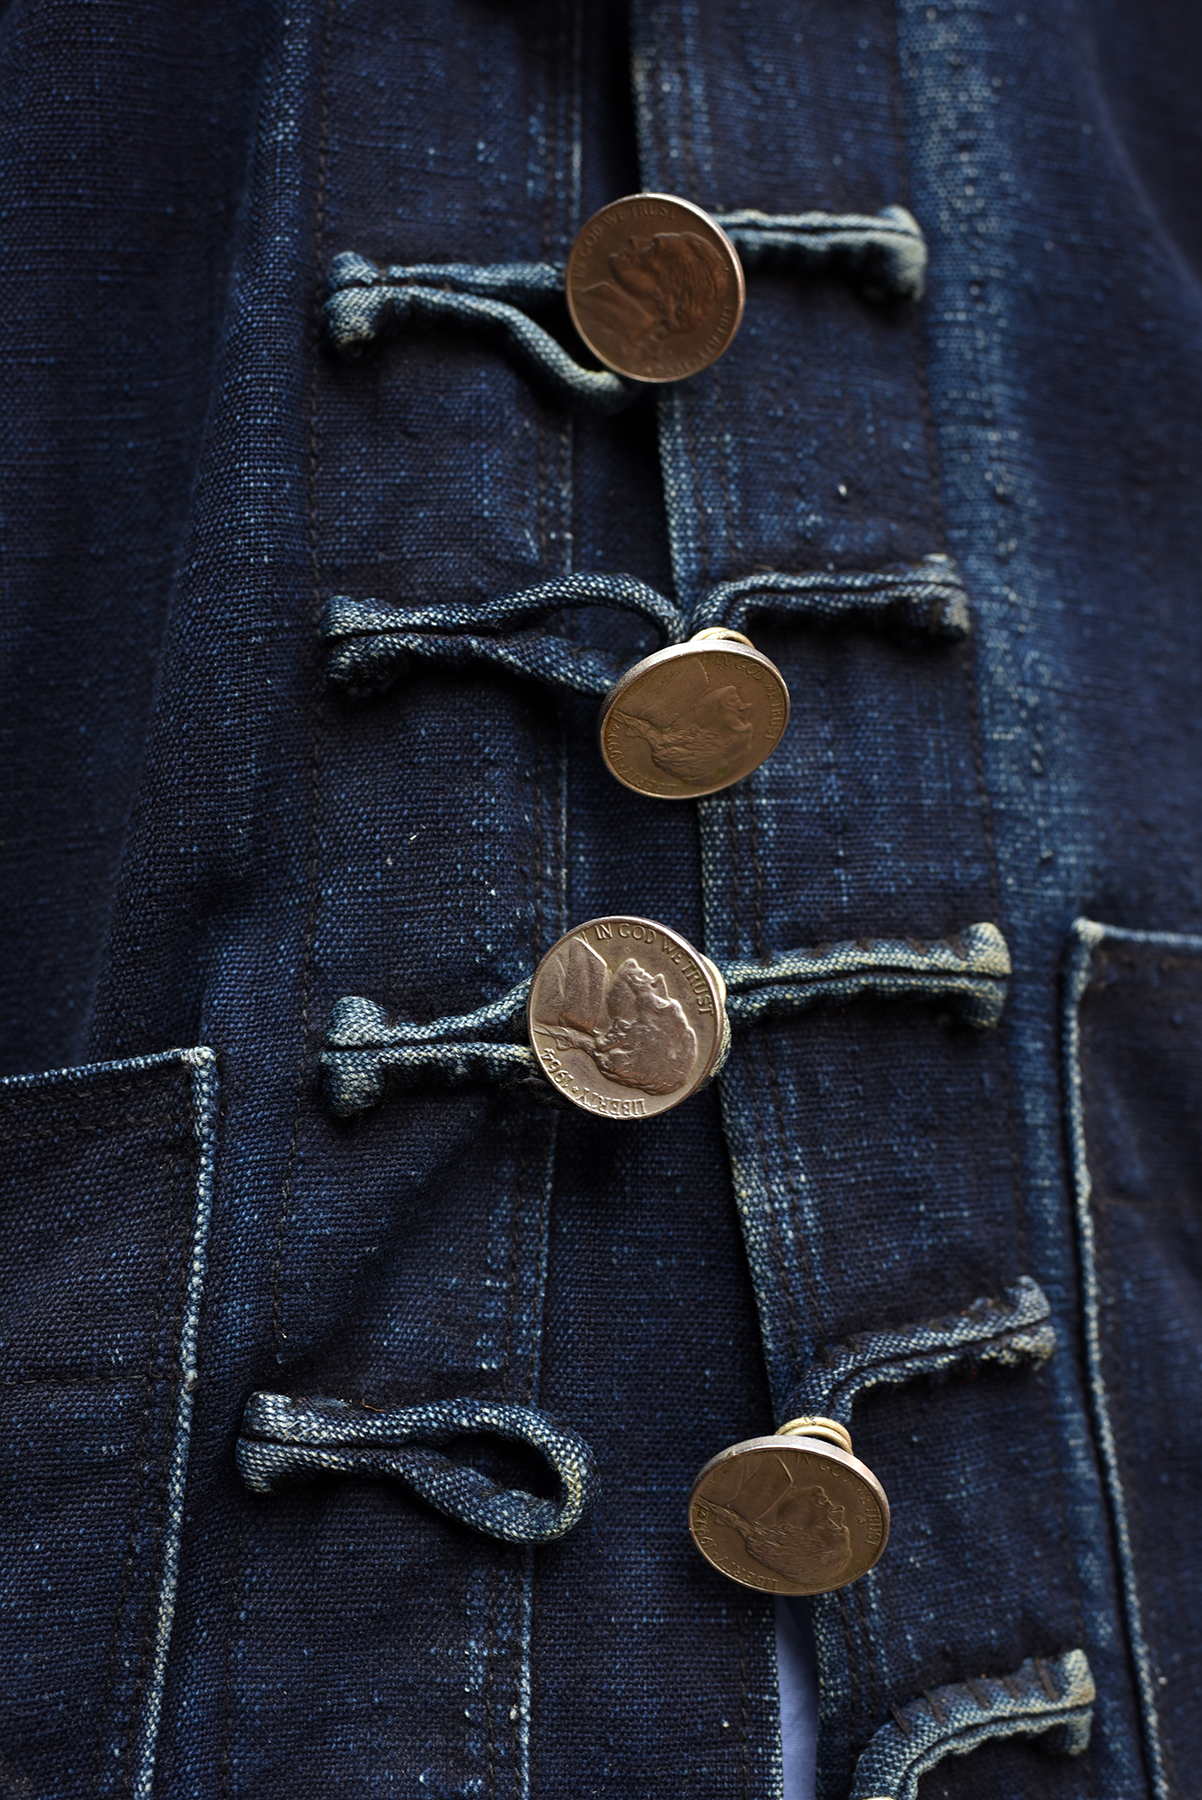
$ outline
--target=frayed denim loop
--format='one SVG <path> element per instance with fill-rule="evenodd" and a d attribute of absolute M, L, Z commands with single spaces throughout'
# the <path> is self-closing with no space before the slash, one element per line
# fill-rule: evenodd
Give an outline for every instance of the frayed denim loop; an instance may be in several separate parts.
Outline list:
<path fill-rule="evenodd" d="M 519 307 L 480 291 L 467 291 L 410 279 L 412 271 L 401 269 L 395 273 L 406 279 L 393 280 L 391 271 L 376 270 L 363 259 L 348 254 L 336 259 L 332 274 L 336 281 L 324 309 L 325 330 L 330 346 L 343 358 L 355 358 L 386 336 L 397 334 L 412 325 L 445 326 L 470 330 L 497 342 L 527 377 L 555 403 L 608 416 L 624 410 L 638 397 L 641 387 L 610 372 L 581 366 L 554 338 Z M 489 286 L 495 291 L 506 291 L 503 268 Z M 346 286 L 341 279 L 349 270 L 355 278 Z M 364 270 L 374 270 L 370 281 Z M 462 275 L 460 265 L 450 266 Z"/>
<path fill-rule="evenodd" d="M 526 310 L 564 294 L 565 265 L 524 263 L 475 266 L 457 263 L 379 266 L 355 252 L 343 252 L 331 264 L 324 320 L 327 339 L 338 356 L 354 359 L 376 343 L 413 325 L 445 325 L 473 330 L 497 342 L 531 380 L 556 403 L 609 416 L 628 407 L 642 390 L 642 384 L 580 365 Z M 768 215 L 753 211 L 726 214 L 722 221 L 749 271 L 762 267 L 806 274 L 816 271 L 843 273 L 866 299 L 921 298 L 928 258 L 922 233 L 910 213 L 893 205 L 878 215 Z"/>
<path fill-rule="evenodd" d="M 494 265 L 449 264 L 379 265 L 352 251 L 334 257 L 329 273 L 329 299 L 356 291 L 367 292 L 395 286 L 417 286 L 487 298 L 520 306 L 537 304 L 540 299 L 560 298 L 564 293 L 565 265 L 548 263 L 510 263 Z"/>
<path fill-rule="evenodd" d="M 404 674 L 412 658 L 454 667 L 484 662 L 553 686 L 603 696 L 624 671 L 624 665 L 612 656 L 575 643 L 556 633 L 521 632 L 520 627 L 540 624 L 564 609 L 601 606 L 634 613 L 654 627 L 663 643 L 680 642 L 688 633 L 683 613 L 672 601 L 636 578 L 621 574 L 580 574 L 538 584 L 477 604 L 391 606 L 337 595 L 326 604 L 322 634 L 327 647 L 326 674 L 331 683 L 357 696 L 387 688 Z"/>
<path fill-rule="evenodd" d="M 966 1373 L 985 1365 L 1010 1368 L 1042 1366 L 1055 1352 L 1057 1344 L 1048 1298 L 1033 1278 L 1022 1276 L 998 1298 L 977 1298 L 961 1312 L 903 1327 L 862 1334 L 830 1348 L 789 1393 L 782 1410 L 782 1420 L 819 1415 L 849 1426 L 855 1401 L 862 1393 L 877 1387 Z"/>
<path fill-rule="evenodd" d="M 764 962 L 743 961 L 722 966 L 728 989 L 728 1012 L 735 1025 L 763 1018 L 787 1016 L 824 1002 L 839 1002 L 867 992 L 942 1000 L 970 1025 L 983 1030 L 997 1025 L 1003 1011 L 1012 963 L 1002 933 L 992 923 L 977 923 L 947 939 L 925 944 L 916 941 L 860 940 L 829 947 L 780 954 Z"/>
<path fill-rule="evenodd" d="M 542 583 L 475 604 L 396 605 L 339 595 L 328 600 L 323 619 L 327 679 L 356 697 L 385 689 L 403 676 L 414 659 L 454 668 L 488 663 L 514 674 L 566 690 L 604 696 L 626 669 L 614 656 L 576 643 L 558 634 L 531 630 L 565 609 L 600 606 L 632 612 L 654 627 L 664 645 L 683 642 L 695 631 L 719 626 L 742 631 L 752 617 L 795 617 L 822 624 L 858 621 L 896 630 L 906 637 L 956 641 L 970 629 L 967 595 L 955 563 L 946 555 L 932 555 L 911 566 L 879 571 L 766 572 L 717 585 L 704 596 L 690 619 L 669 597 L 626 574 L 582 574 Z"/>
<path fill-rule="evenodd" d="M 735 244 L 746 272 L 777 269 L 790 273 L 830 272 L 844 274 L 863 297 L 877 303 L 894 299 L 920 300 L 924 294 L 928 257 L 924 236 L 916 220 L 905 208 L 891 204 L 876 215 L 842 215 L 811 212 L 793 215 L 773 215 L 747 210 L 718 215 L 718 220 Z"/>
<path fill-rule="evenodd" d="M 978 1677 L 932 1690 L 893 1710 L 893 1721 L 879 1729 L 858 1761 L 849 1800 L 919 1800 L 919 1780 L 947 1756 L 968 1753 L 989 1740 L 1015 1736 L 1039 1738 L 1041 1747 L 1055 1754 L 1081 1755 L 1089 1745 L 1096 1688 L 1085 1652 L 1076 1648 L 1056 1657 L 1026 1659 L 1014 1673 L 1001 1677 Z"/>
<path fill-rule="evenodd" d="M 823 624 L 857 620 L 900 630 L 904 635 L 956 641 L 968 635 L 971 627 L 967 592 L 953 558 L 938 553 L 926 556 L 916 564 L 878 571 L 808 571 L 796 573 L 770 571 L 724 582 L 703 595 L 688 623 L 691 631 L 718 626 L 741 631 L 751 617 L 769 615 L 800 616 Z"/>
<path fill-rule="evenodd" d="M 975 1027 L 996 1025 L 1004 1004 L 1011 961 L 1002 935 L 992 924 L 976 924 L 944 941 L 928 944 L 865 940 L 817 950 L 783 953 L 766 963 L 742 962 L 721 965 L 728 992 L 727 1014 L 730 1024 L 746 1024 L 765 1017 L 787 1016 L 824 1002 L 846 1000 L 865 992 L 942 1000 Z M 466 1013 L 426 1023 L 389 1023 L 386 1009 L 366 996 L 345 996 L 334 1005 L 320 1062 L 329 1106 L 340 1117 L 352 1117 L 381 1102 L 388 1080 L 415 1081 L 432 1076 L 445 1086 L 529 1084 L 535 1093 L 553 1092 L 524 1041 L 524 1011 L 529 990 L 528 976 L 497 1000 Z"/>
<path fill-rule="evenodd" d="M 295 1400 L 286 1395 L 258 1392 L 248 1400 L 235 1456 L 244 1483 L 255 1492 L 272 1495 L 288 1484 L 327 1473 L 395 1477 L 446 1516 L 482 1534 L 513 1544 L 530 1545 L 554 1541 L 574 1529 L 589 1503 L 595 1483 L 595 1462 L 588 1444 L 577 1433 L 534 1408 L 467 1398 L 379 1410 L 337 1399 Z M 505 1489 L 477 1469 L 441 1452 L 458 1438 L 490 1436 L 537 1452 L 558 1485 L 554 1499 L 542 1498 L 521 1489 Z"/>

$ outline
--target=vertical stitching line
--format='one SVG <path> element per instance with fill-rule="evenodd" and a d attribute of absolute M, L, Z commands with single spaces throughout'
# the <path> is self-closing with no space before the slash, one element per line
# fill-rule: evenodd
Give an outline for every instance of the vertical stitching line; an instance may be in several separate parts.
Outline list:
<path fill-rule="evenodd" d="M 1131 1433 L 1113 1432 L 1115 1462 L 1125 1507 L 1133 1567 L 1137 1560 L 1147 1564 L 1146 1554 L 1137 1558 L 1137 1545 L 1141 1547 L 1145 1537 L 1139 1507 L 1140 1482 L 1132 1477 L 1127 1445 Z M 1100 1279 L 1104 1268 L 1109 1280 L 1098 1284 L 1113 1293 L 1118 1291 L 1109 1226 L 1109 1212 L 1099 1204 L 1098 1181 L 1092 1181 L 1088 1206 L 1092 1218 L 1096 1265 Z M 1112 1411 L 1125 1421 L 1129 1416 L 1126 1402 L 1122 1356 L 1106 1356 L 1105 1311 L 1099 1307 L 1098 1361 L 1107 1391 L 1113 1396 Z M 1082 1130 L 1086 1129 L 1086 1058 L 1092 1047 L 1093 1023 L 1084 1006 L 1098 964 L 1107 961 L 1105 945 L 1098 945 L 1091 960 L 1091 980 L 1078 1002 L 1079 1058 Z M 1170 1747 L 1161 1735 L 1158 1745 L 1168 1778 L 1172 1776 L 1174 1767 Z M 1150 1662 L 1152 1649 L 1148 1628 L 1141 1618 L 1143 1640 Z M 1172 1794 L 1180 1791 L 1174 1778 L 1167 1783 Z"/>
<path fill-rule="evenodd" d="M 189 1094 L 189 1115 L 177 1114 L 176 1123 L 178 1132 L 170 1158 L 171 1182 L 169 1208 L 176 1215 L 175 1250 L 179 1257 L 175 1288 L 175 1302 L 163 1348 L 163 1383 L 166 1397 L 178 1394 L 178 1382 L 167 1385 L 167 1369 L 179 1366 L 178 1354 L 191 1271 L 192 1218 L 189 1206 L 179 1207 L 181 1173 L 200 1158 L 194 1126 L 195 1115 Z M 165 1539 L 171 1498 L 168 1489 L 174 1441 L 175 1408 L 163 1407 L 163 1442 L 159 1457 L 157 1503 L 150 1535 Z M 130 1704 L 130 1722 L 138 1716 L 157 1632 L 158 1610 L 158 1588 L 152 1587 L 146 1596 L 146 1621 L 139 1650 Z M 131 1729 L 121 1763 L 132 1780 L 135 1737 Z M 184 1191 L 190 1197 L 196 1185 L 193 1179 Z"/>
<path fill-rule="evenodd" d="M 750 1714 L 747 1649 L 746 1641 L 747 1609 L 740 1595 L 735 1602 L 735 1617 L 738 1646 L 740 1697 L 741 1767 L 744 1800 L 751 1800 L 750 1755 Z"/>
<path fill-rule="evenodd" d="M 309 768 L 309 825 L 308 864 L 309 892 L 301 970 L 301 1028 L 292 1123 L 281 1196 L 272 1287 L 271 1318 L 272 1340 L 277 1356 L 285 1336 L 282 1327 L 282 1269 L 285 1238 L 298 1162 L 305 1073 L 308 1065 L 313 974 L 313 958 L 319 902 L 320 834 L 319 825 L 320 759 L 325 711 L 325 695 L 320 656 L 313 654 L 314 709 Z M 309 404 L 307 503 L 312 583 L 312 645 L 319 646 L 322 605 L 317 512 L 318 422 L 318 382 L 322 292 L 321 285 L 325 238 L 329 124 L 329 68 L 334 0 L 326 0 L 322 31 L 314 243 L 315 282 L 310 332 L 311 374 Z"/>
<path fill-rule="evenodd" d="M 234 1699 L 233 1688 L 233 1645 L 238 1619 L 244 1568 L 244 1557 L 247 1520 L 244 1510 L 239 1521 L 235 1550 L 233 1576 L 231 1583 L 228 1628 L 223 1665 L 223 1701 L 222 1705 L 219 1771 L 219 1800 L 229 1800 Z"/>
<path fill-rule="evenodd" d="M 801 1199 L 791 1157 L 781 1089 L 775 1060 L 765 1048 L 763 1056 L 777 1124 L 777 1134 L 781 1149 L 795 1230 L 795 1239 L 799 1247 L 801 1265 L 814 1313 L 814 1327 L 810 1334 L 811 1341 L 816 1342 L 828 1333 L 816 1275 L 810 1255 L 807 1235 L 801 1214 Z M 762 1041 L 772 1030 L 772 1026 L 761 1027 Z M 799 1373 L 801 1358 L 798 1352 Z"/>
<path fill-rule="evenodd" d="M 167 1176 L 171 1163 L 171 1141 L 169 1136 L 162 1145 L 162 1153 L 155 1166 L 156 1191 L 167 1191 L 168 1201 L 161 1242 L 154 1314 L 148 1358 L 143 1379 L 145 1398 L 135 1468 L 142 1471 L 148 1460 L 156 1369 L 160 1359 L 160 1335 L 163 1319 L 170 1248 L 174 1224 Z M 99 1793 L 103 1763 L 106 1717 L 115 1687 L 123 1618 L 131 1593 L 139 1524 L 150 1481 L 148 1468 L 136 1490 L 126 1538 L 127 1546 L 120 1587 L 114 1611 L 105 1684 L 99 1712 L 90 1781 L 94 1792 Z M 169 1118 L 164 1121 L 169 1131 L 173 1120 Z"/>
<path fill-rule="evenodd" d="M 760 1104 L 758 1086 L 748 1083 L 760 1156 L 771 1245 L 777 1267 L 777 1277 L 785 1304 L 785 1314 L 792 1346 L 794 1366 L 800 1367 L 802 1358 L 800 1324 L 796 1311 L 796 1301 L 788 1281 L 779 1221 L 776 1211 L 769 1153 Z M 765 1055 L 761 1044 L 760 1057 Z"/>

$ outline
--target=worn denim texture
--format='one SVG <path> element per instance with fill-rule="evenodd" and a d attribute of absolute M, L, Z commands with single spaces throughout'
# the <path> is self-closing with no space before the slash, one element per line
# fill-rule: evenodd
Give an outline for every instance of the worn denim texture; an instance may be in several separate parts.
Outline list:
<path fill-rule="evenodd" d="M 0 1378 L 15 1390 L 0 1642 L 0 1779 L 14 1794 L 469 1800 L 779 1800 L 781 1771 L 773 1604 L 708 1569 L 688 1543 L 684 1505 L 702 1462 L 827 1397 L 891 1497 L 891 1543 L 867 1578 L 812 1605 L 822 1695 L 816 1790 L 823 1800 L 1178 1800 L 1202 1752 L 1202 1708 L 1188 1658 L 1199 1598 L 1199 1375 L 1197 934 L 1202 933 L 1200 641 L 1200 22 L 1182 0 L 1063 0 L 1001 11 L 980 0 L 751 0 L 743 7 L 561 0 L 522 9 L 475 0 L 219 0 L 196 18 L 163 0 L 12 0 L 0 18 L 0 189 L 8 283 L 2 468 L 5 732 L 4 1115 L 47 1119 L 5 1147 Z M 574 922 L 619 910 L 661 919 L 705 949 L 731 981 L 732 1053 L 717 1083 L 662 1119 L 625 1126 L 546 1103 L 514 1021 L 538 958 Z M 748 256 L 747 314 L 724 359 L 684 385 L 590 411 L 557 284 L 576 229 L 594 208 L 642 185 L 679 192 L 732 223 Z M 596 699 L 610 673 L 704 623 L 739 621 L 788 676 L 794 709 L 782 746 L 745 784 L 692 805 L 643 800 L 609 778 L 596 751 Z M 424 297 L 347 359 L 330 343 L 331 268 L 350 317 L 377 280 Z"/>

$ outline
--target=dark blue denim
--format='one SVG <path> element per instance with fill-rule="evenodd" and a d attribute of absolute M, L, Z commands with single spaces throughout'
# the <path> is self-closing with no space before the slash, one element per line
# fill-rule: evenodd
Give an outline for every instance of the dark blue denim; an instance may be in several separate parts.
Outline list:
<path fill-rule="evenodd" d="M 13 1413 L 0 1507 L 0 1786 L 15 1795 L 181 1799 L 780 1800 L 780 1725 L 772 1597 L 730 1584 L 693 1552 L 684 1519 L 692 1478 L 714 1452 L 807 1410 L 844 1418 L 892 1501 L 891 1542 L 867 1578 L 816 1601 L 820 1800 L 1179 1800 L 1195 1790 L 1202 1720 L 1191 1649 L 1199 1613 L 1202 973 L 1202 562 L 1201 17 L 1183 1 L 747 0 L 745 4 L 368 0 L 11 0 L 0 16 L 0 185 L 6 282 L 0 518 L 5 716 L 0 1372 Z M 707 950 L 731 984 L 732 1051 L 718 1082 L 659 1120 L 622 1124 L 554 1104 L 520 1040 L 521 996 L 542 953 L 575 922 L 621 910 L 663 920 Z M 583 218 L 640 185 L 679 192 L 728 221 L 748 262 L 747 314 L 726 357 L 689 383 L 637 394 L 590 369 L 566 321 L 561 269 Z M 632 660 L 711 622 L 747 630 L 789 678 L 793 718 L 778 751 L 746 783 L 693 805 L 642 800 L 607 776 L 595 747 L 597 693 Z"/>

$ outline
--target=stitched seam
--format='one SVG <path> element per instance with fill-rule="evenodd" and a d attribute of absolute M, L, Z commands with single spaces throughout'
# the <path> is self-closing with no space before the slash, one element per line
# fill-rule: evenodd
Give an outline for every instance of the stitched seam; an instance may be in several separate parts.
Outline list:
<path fill-rule="evenodd" d="M 128 1094 L 157 1084 L 165 1073 L 172 1080 L 179 1080 L 179 1070 L 171 1064 L 145 1073 L 141 1079 L 121 1082 L 111 1081 L 95 1082 L 88 1078 L 82 1078 L 79 1084 L 83 1091 L 79 1096 L 81 1100 L 89 1100 L 104 1095 Z M 72 1083 L 49 1083 L 43 1088 L 20 1088 L 7 1093 L 0 1093 L 0 1110 L 24 1105 L 34 1102 L 61 1103 L 65 1096 L 70 1097 Z"/>
<path fill-rule="evenodd" d="M 756 776 L 755 772 L 746 784 L 745 807 L 748 824 L 747 836 L 753 870 L 753 946 L 755 954 L 766 963 L 769 955 L 766 944 L 764 908 L 764 881 L 759 842 Z"/>
<path fill-rule="evenodd" d="M 768 1084 L 777 1126 L 777 1136 L 789 1194 L 795 1239 L 799 1247 L 800 1264 L 807 1286 L 814 1322 L 811 1338 L 823 1330 L 824 1316 L 816 1275 L 810 1255 L 808 1237 L 801 1215 L 801 1203 L 784 1113 L 783 1097 L 775 1058 L 772 1052 L 772 1033 L 763 1033 L 761 1043 L 762 1058 L 768 1077 Z M 800 1367 L 800 1347 L 795 1333 L 795 1354 Z"/>
<path fill-rule="evenodd" d="M 1113 1436 L 1119 1483 L 1124 1500 L 1133 1571 L 1147 1566 L 1142 1517 L 1139 1507 L 1139 1481 L 1132 1473 L 1127 1445 L 1129 1440 L 1126 1432 L 1117 1428 L 1128 1416 L 1121 1355 L 1107 1354 L 1111 1347 L 1104 1306 L 1099 1309 L 1099 1358 L 1115 1426 Z M 1119 1291 L 1108 1227 L 1111 1215 L 1098 1208 L 1091 1191 L 1090 1206 L 1094 1227 L 1095 1257 L 1100 1288 L 1113 1294 Z M 1082 1116 L 1088 1139 L 1086 1065 L 1093 1052 L 1093 1012 L 1084 1006 L 1085 994 L 1078 1008 L 1080 1036 L 1080 1074 L 1082 1098 Z M 1163 1733 L 1160 1738 L 1160 1750 L 1170 1779 L 1170 1792 L 1179 1791 L 1169 1746 Z M 1144 1640 L 1150 1660 L 1154 1653 L 1141 1593 Z M 1133 1682 L 1138 1692 L 1138 1679 Z"/>
<path fill-rule="evenodd" d="M 190 1270 L 191 1221 L 186 1206 L 181 1205 L 181 1174 L 192 1169 L 193 1157 L 177 1147 L 171 1163 L 176 1226 L 174 1248 L 177 1260 L 174 1308 L 161 1349 L 162 1379 L 168 1395 L 179 1390 L 168 1378 L 168 1371 L 179 1362 L 177 1354 L 188 1297 Z M 144 1601 L 145 1621 L 129 1707 L 130 1725 L 139 1716 L 142 1695 L 146 1687 L 157 1630 L 159 1593 L 157 1586 L 149 1587 Z M 160 1541 L 165 1533 L 171 1498 L 168 1485 L 174 1445 L 174 1409 L 167 1409 L 157 1476 L 152 1537 Z M 131 1728 L 122 1762 L 128 1776 L 132 1777 L 132 1762 L 136 1747 L 134 1733 Z M 194 1184 L 185 1183 L 182 1192 L 187 1196 Z"/>
<path fill-rule="evenodd" d="M 0 1145 L 38 1142 L 98 1133 L 116 1134 L 117 1132 L 166 1125 L 182 1132 L 190 1126 L 191 1121 L 181 1114 L 165 1115 L 161 1113 L 137 1118 L 121 1116 L 113 1120 L 92 1124 L 75 1123 L 69 1126 L 43 1128 L 32 1132 L 0 1136 Z"/>
<path fill-rule="evenodd" d="M 746 1638 L 747 1610 L 744 1603 L 736 1605 L 734 1612 L 737 1638 L 740 1700 L 741 1756 L 742 1779 L 744 1800 L 751 1800 L 750 1749 L 750 1717 L 748 1668 Z"/>
<path fill-rule="evenodd" d="M 325 683 L 319 654 L 313 662 L 314 709 L 309 766 L 308 902 L 301 965 L 301 1029 L 291 1130 L 281 1194 L 276 1249 L 272 1275 L 271 1334 L 277 1355 L 285 1338 L 282 1317 L 282 1287 L 284 1244 L 298 1164 L 302 1112 L 309 1055 L 314 951 L 320 892 L 320 762 L 325 711 Z M 324 259 L 330 99 L 328 86 L 333 0 L 326 0 L 323 22 L 315 214 L 314 257 L 318 274 L 311 320 L 307 504 L 313 597 L 313 643 L 320 646 L 320 628 L 323 605 L 317 514 L 318 396 L 322 303 L 320 274 Z"/>
<path fill-rule="evenodd" d="M 174 1221 L 171 1206 L 173 1195 L 170 1183 L 171 1155 L 166 1148 L 155 1169 L 155 1189 L 166 1196 L 166 1213 L 161 1240 L 154 1316 L 149 1338 L 149 1353 L 142 1379 L 145 1397 L 138 1450 L 133 1465 L 136 1472 L 146 1471 L 134 1482 L 134 1496 L 126 1536 L 126 1551 L 119 1591 L 114 1610 L 104 1690 L 99 1711 L 90 1782 L 93 1792 L 99 1795 L 104 1756 L 106 1720 L 115 1689 L 124 1616 L 131 1593 L 139 1524 L 150 1482 L 148 1464 L 155 1390 L 160 1360 L 160 1341 Z"/>
<path fill-rule="evenodd" d="M 796 1302 L 787 1277 L 782 1237 L 774 1199 L 768 1150 L 758 1094 L 753 1084 L 750 1094 L 760 1155 L 765 1198 L 770 1229 L 770 1242 L 777 1268 L 777 1281 L 785 1302 L 785 1313 L 792 1349 L 794 1366 L 800 1366 L 802 1359 L 800 1323 L 796 1313 Z M 765 1055 L 761 1045 L 759 1054 Z"/>

